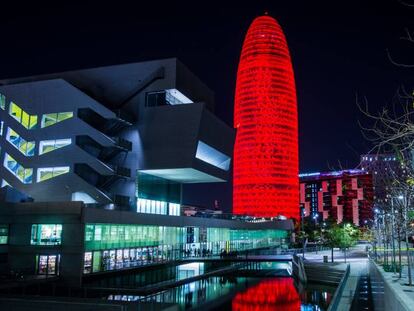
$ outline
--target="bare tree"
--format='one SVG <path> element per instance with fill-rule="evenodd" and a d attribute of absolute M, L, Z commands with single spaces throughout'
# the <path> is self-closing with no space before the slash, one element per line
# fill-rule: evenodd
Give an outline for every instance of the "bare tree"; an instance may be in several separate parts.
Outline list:
<path fill-rule="evenodd" d="M 391 105 L 376 113 L 370 112 L 366 98 L 358 102 L 358 106 L 363 115 L 368 119 L 369 125 L 365 126 L 360 125 L 363 130 L 363 134 L 367 140 L 371 142 L 374 146 L 370 153 L 391 153 L 395 154 L 398 165 L 398 171 L 393 171 L 390 167 L 389 176 L 385 182 L 388 190 L 387 197 L 390 202 L 381 205 L 382 221 L 384 232 L 384 248 L 387 249 L 388 244 L 392 244 L 393 255 L 392 255 L 394 268 L 395 270 L 395 232 L 397 234 L 399 249 L 399 261 L 401 265 L 401 237 L 404 238 L 406 245 L 406 254 L 408 270 L 408 283 L 412 286 L 411 269 L 411 258 L 409 250 L 410 221 L 409 217 L 409 213 L 412 209 L 411 203 L 413 199 L 414 191 L 414 160 L 413 156 L 414 144 L 414 96 L 402 86 L 398 91 Z M 385 252 L 384 262 L 388 260 L 388 254 Z M 397 226 L 396 217 L 399 221 Z"/>

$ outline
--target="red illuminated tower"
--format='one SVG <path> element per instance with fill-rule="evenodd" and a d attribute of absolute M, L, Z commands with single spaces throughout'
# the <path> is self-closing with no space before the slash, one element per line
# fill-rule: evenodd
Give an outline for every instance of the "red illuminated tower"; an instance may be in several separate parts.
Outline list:
<path fill-rule="evenodd" d="M 234 153 L 233 204 L 233 212 L 237 214 L 243 214 L 267 217 L 281 215 L 291 218 L 299 218 L 298 145 L 298 132 L 296 90 L 290 55 L 284 34 L 278 22 L 273 18 L 267 15 L 256 18 L 249 28 L 243 46 L 238 69 L 235 100 L 234 125 L 237 129 L 237 135 Z"/>

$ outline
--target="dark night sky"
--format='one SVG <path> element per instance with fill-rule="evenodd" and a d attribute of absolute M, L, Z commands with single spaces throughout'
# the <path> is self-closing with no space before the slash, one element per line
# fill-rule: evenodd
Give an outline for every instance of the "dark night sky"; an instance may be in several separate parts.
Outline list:
<path fill-rule="evenodd" d="M 110 5 L 85 0 L 82 4 L 62 4 L 57 1 L 50 5 L 42 5 L 38 2 L 31 4 L 15 2 L 14 7 L 2 6 L 0 19 L 1 37 L 0 78 L 14 77 L 168 57 L 178 57 L 216 93 L 216 114 L 228 123 L 232 124 L 233 100 L 238 59 L 245 33 L 252 20 L 266 11 L 278 20 L 285 32 L 291 52 L 296 78 L 298 96 L 300 153 L 300 167 L 302 172 L 325 170 L 331 167 L 338 167 L 338 160 L 345 167 L 351 168 L 357 165 L 360 153 L 366 152 L 370 148 L 363 140 L 357 121 L 361 118 L 355 103 L 356 93 L 367 97 L 373 109 L 377 109 L 391 100 L 398 86 L 404 84 L 409 87 L 414 83 L 414 69 L 398 68 L 390 64 L 385 51 L 387 47 L 398 60 L 414 61 L 414 57 L 409 58 L 414 50 L 399 40 L 406 28 L 414 30 L 414 8 L 404 7 L 396 0 L 301 1 L 292 0 L 288 1 L 249 1 L 250 4 L 234 4 L 227 1 L 193 1 L 189 4 L 182 1 L 152 1 L 114 2 Z M 231 183 L 187 187 L 184 197 L 187 202 L 212 206 L 214 198 L 219 199 L 221 206 L 227 210 L 231 202 Z"/>

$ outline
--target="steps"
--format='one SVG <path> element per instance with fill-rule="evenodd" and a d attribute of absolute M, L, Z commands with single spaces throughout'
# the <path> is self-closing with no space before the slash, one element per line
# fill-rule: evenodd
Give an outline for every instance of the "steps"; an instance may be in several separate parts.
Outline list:
<path fill-rule="evenodd" d="M 316 263 L 311 263 L 305 261 L 304 266 L 308 282 L 324 284 L 333 286 L 337 286 L 341 281 L 344 274 L 346 270 L 347 264 L 329 263 L 322 263 L 324 264 Z"/>

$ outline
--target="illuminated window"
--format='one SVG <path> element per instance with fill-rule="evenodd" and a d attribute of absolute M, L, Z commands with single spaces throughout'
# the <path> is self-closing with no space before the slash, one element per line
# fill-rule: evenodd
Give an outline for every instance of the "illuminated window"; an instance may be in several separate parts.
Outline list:
<path fill-rule="evenodd" d="M 37 169 L 37 182 L 41 182 L 67 173 L 70 171 L 70 167 L 68 166 L 64 166 L 66 167 L 59 167 L 41 168 Z"/>
<path fill-rule="evenodd" d="M 139 213 L 158 214 L 165 215 L 179 215 L 180 205 L 178 204 L 165 202 L 165 201 L 150 200 L 146 199 L 138 198 L 137 203 L 137 212 Z M 177 213 L 177 205 L 178 207 L 178 214 Z M 175 212 L 172 214 L 171 211 Z"/>
<path fill-rule="evenodd" d="M 31 230 L 31 245 L 60 245 L 61 243 L 62 228 L 62 224 L 33 224 Z"/>
<path fill-rule="evenodd" d="M 41 155 L 55 150 L 69 145 L 72 143 L 71 139 L 60 139 L 56 140 L 52 140 L 40 141 L 39 146 L 39 155 Z"/>
<path fill-rule="evenodd" d="M 14 102 L 10 102 L 9 114 L 26 128 L 29 129 L 33 129 L 37 124 L 37 119 L 38 119 L 36 115 L 30 115 L 23 110 L 16 104 Z"/>
<path fill-rule="evenodd" d="M 7 169 L 22 182 L 26 184 L 28 184 L 32 182 L 33 173 L 33 169 L 31 168 L 25 168 L 21 165 L 12 157 L 8 154 L 6 152 L 4 162 L 4 167 Z"/>
<path fill-rule="evenodd" d="M 33 156 L 34 154 L 35 146 L 35 142 L 33 141 L 29 141 L 29 142 L 24 139 L 16 132 L 12 129 L 8 128 L 7 132 L 7 136 L 6 138 L 8 142 L 9 142 L 23 154 L 27 156 Z"/>
<path fill-rule="evenodd" d="M 7 244 L 8 242 L 8 230 L 9 232 L 8 225 L 6 224 L 0 224 L 0 245 L 3 244 Z"/>
<path fill-rule="evenodd" d="M 201 141 L 199 141 L 198 144 L 196 154 L 196 158 L 201 160 L 214 166 L 226 171 L 229 170 L 231 158 L 214 148 L 208 145 Z"/>
<path fill-rule="evenodd" d="M 11 187 L 11 186 L 4 178 L 1 183 L 0 189 L 1 188 L 8 186 Z"/>
<path fill-rule="evenodd" d="M 4 135 L 3 134 L 4 121 L 3 123 L 3 121 L 0 121 L 0 136 Z"/>
<path fill-rule="evenodd" d="M 172 216 L 180 216 L 180 204 L 173 203 L 169 203 L 169 209 L 168 214 Z"/>
<path fill-rule="evenodd" d="M 6 104 L 6 99 L 5 95 L 1 94 L 0 95 L 0 109 L 5 110 Z"/>
<path fill-rule="evenodd" d="M 55 124 L 65 120 L 69 119 L 73 117 L 73 112 L 60 112 L 62 113 L 58 113 L 44 114 L 42 117 L 41 124 L 41 128 L 44 128 Z"/>

